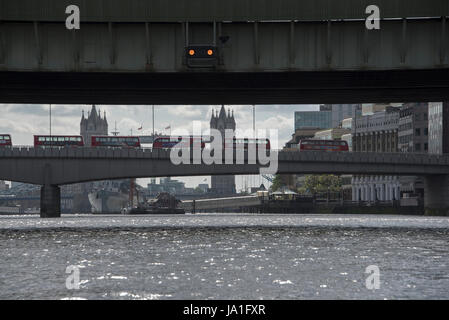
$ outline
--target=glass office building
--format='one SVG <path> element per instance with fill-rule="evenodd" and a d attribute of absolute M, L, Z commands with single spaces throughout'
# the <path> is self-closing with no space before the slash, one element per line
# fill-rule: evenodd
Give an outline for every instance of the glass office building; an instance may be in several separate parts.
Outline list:
<path fill-rule="evenodd" d="M 295 114 L 295 130 L 302 129 L 309 129 L 313 128 L 320 129 L 325 129 L 332 128 L 332 111 L 296 111 Z"/>

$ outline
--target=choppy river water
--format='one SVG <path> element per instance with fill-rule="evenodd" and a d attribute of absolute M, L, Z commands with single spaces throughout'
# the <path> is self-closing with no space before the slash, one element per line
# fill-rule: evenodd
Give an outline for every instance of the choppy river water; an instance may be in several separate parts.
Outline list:
<path fill-rule="evenodd" d="M 275 215 L 199 214 L 195 215 L 171 216 L 65 215 L 58 219 L 41 219 L 37 216 L 0 216 L 0 299 L 60 299 L 75 298 L 98 299 L 449 299 L 449 217 L 388 216 L 366 215 Z M 379 268 L 379 289 L 368 289 L 366 268 L 373 265 Z M 75 268 L 79 273 L 79 289 L 71 287 Z"/>

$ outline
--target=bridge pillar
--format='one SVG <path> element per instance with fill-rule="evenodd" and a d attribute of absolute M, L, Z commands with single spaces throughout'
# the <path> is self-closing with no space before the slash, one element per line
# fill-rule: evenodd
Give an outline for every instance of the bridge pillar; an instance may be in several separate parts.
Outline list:
<path fill-rule="evenodd" d="M 425 215 L 438 215 L 440 216 L 449 215 L 449 175 L 430 175 L 424 177 L 424 205 Z"/>
<path fill-rule="evenodd" d="M 41 188 L 40 211 L 40 218 L 47 218 L 60 217 L 61 213 L 61 207 L 60 188 L 59 186 L 51 185 L 43 185 Z"/>

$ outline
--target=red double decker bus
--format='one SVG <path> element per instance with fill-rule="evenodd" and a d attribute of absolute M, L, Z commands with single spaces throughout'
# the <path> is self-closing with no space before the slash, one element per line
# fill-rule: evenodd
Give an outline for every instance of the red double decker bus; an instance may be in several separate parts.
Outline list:
<path fill-rule="evenodd" d="M 261 149 L 270 150 L 270 147 L 271 148 L 269 139 L 260 139 L 242 138 L 238 138 L 234 137 L 233 139 L 225 139 L 224 144 L 224 148 L 242 149 L 247 150 L 253 146 L 254 144 L 256 151 L 257 149 Z"/>
<path fill-rule="evenodd" d="M 119 147 L 140 148 L 141 146 L 139 138 L 139 137 L 135 136 L 92 136 L 91 139 L 91 146 L 94 147 Z"/>
<path fill-rule="evenodd" d="M 300 152 L 301 151 L 327 151 L 331 152 L 340 151 L 349 151 L 348 143 L 346 141 L 342 140 L 317 140 L 308 139 L 304 140 L 300 140 L 299 144 L 298 144 Z"/>
<path fill-rule="evenodd" d="M 74 136 L 52 135 L 53 136 L 46 135 L 34 135 L 34 146 L 36 147 L 47 146 L 69 146 L 80 147 L 84 146 L 84 142 L 82 136 Z"/>
<path fill-rule="evenodd" d="M 11 137 L 9 134 L 0 134 L 0 147 L 10 147 L 12 146 Z"/>
<path fill-rule="evenodd" d="M 155 139 L 154 140 L 153 144 L 153 148 L 157 149 L 166 148 L 193 148 L 194 142 L 200 144 L 202 150 L 205 146 L 205 143 L 202 137 L 197 137 L 191 136 L 189 137 L 159 137 Z M 189 140 L 186 144 L 185 140 Z"/>

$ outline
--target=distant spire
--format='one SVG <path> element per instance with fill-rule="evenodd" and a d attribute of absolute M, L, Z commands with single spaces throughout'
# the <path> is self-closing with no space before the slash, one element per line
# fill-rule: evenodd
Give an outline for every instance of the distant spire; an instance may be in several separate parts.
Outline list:
<path fill-rule="evenodd" d="M 91 113 L 94 117 L 97 116 L 96 106 L 93 104 L 92 106 Z"/>
<path fill-rule="evenodd" d="M 219 118 L 226 118 L 226 112 L 223 104 L 220 110 Z"/>

